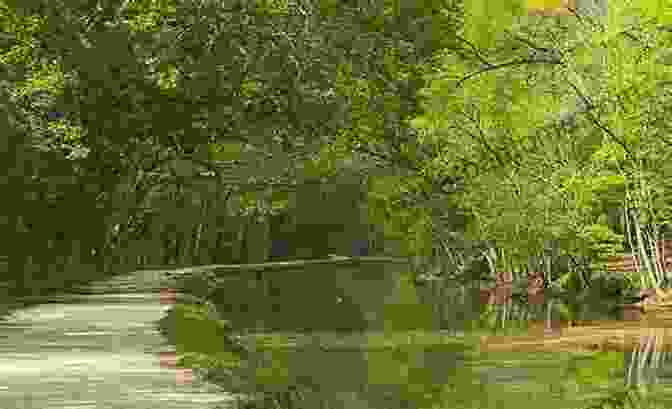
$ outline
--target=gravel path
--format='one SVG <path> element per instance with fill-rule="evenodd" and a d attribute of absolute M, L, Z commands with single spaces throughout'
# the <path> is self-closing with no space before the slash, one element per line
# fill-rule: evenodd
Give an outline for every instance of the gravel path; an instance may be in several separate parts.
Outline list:
<path fill-rule="evenodd" d="M 155 327 L 155 323 L 162 315 L 166 307 L 160 303 L 159 294 L 134 285 L 133 292 L 122 292 L 128 289 L 119 283 L 137 283 L 143 276 L 145 285 L 153 281 L 145 273 L 121 277 L 91 286 L 98 294 L 102 288 L 117 289 L 118 293 L 52 297 L 41 304 L 12 312 L 0 325 L 0 408 L 33 409 L 99 409 L 192 409 L 229 408 L 232 397 L 214 385 L 202 383 L 192 377 L 190 372 L 175 369 L 171 362 L 172 352 Z"/>

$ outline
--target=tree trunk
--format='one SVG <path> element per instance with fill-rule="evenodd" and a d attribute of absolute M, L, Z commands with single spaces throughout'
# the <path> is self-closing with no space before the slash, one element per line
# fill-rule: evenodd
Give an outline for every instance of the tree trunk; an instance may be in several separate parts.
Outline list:
<path fill-rule="evenodd" d="M 489 245 L 483 252 L 483 254 L 485 257 L 489 267 L 491 277 L 496 276 L 497 270 L 497 255 L 496 251 L 494 247 Z"/>
<path fill-rule="evenodd" d="M 644 264 L 644 269 L 646 273 L 650 278 L 653 273 L 653 269 L 650 258 L 647 256 L 646 247 L 639 220 L 639 209 L 634 209 L 633 222 L 635 231 L 637 247 L 637 251 L 639 255 L 640 263 Z"/>

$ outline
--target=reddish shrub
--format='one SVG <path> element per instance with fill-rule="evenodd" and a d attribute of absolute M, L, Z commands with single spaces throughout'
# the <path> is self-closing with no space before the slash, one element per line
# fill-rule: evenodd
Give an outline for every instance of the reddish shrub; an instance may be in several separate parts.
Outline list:
<path fill-rule="evenodd" d="M 528 286 L 527 290 L 528 296 L 528 303 L 532 305 L 543 304 L 544 302 L 544 276 L 542 272 L 528 272 Z"/>
<path fill-rule="evenodd" d="M 481 304 L 484 305 L 490 304 L 494 303 L 495 298 L 494 297 L 494 289 L 480 289 L 479 292 L 479 299 Z"/>

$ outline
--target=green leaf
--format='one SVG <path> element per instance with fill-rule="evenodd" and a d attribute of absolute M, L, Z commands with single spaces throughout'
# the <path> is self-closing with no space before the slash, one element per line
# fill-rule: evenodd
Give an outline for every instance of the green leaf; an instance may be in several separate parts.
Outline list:
<path fill-rule="evenodd" d="M 509 29 L 514 21 L 514 16 L 521 15 L 524 10 L 521 0 L 503 0 L 495 2 L 487 0 L 474 0 L 465 3 L 465 37 L 477 45 L 486 47 L 491 46 L 496 37 L 496 34 L 502 32 L 502 30 Z"/>
<path fill-rule="evenodd" d="M 231 161 L 240 159 L 242 154 L 244 150 L 244 144 L 241 142 L 220 142 L 222 143 L 209 144 L 209 156 L 211 160 L 227 161 Z"/>
<path fill-rule="evenodd" d="M 672 23 L 672 8 L 670 4 L 669 0 L 639 0 L 638 2 L 641 9 L 645 17 L 654 18 L 664 24 Z"/>
<path fill-rule="evenodd" d="M 602 385 L 607 383 L 614 372 L 623 370 L 624 366 L 623 352 L 602 352 L 595 355 L 593 359 L 577 369 L 576 376 L 577 382 L 586 385 Z"/>

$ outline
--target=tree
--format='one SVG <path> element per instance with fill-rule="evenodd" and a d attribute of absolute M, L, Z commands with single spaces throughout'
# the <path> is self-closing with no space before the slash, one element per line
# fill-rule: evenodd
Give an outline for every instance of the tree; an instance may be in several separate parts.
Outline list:
<path fill-rule="evenodd" d="M 601 212 L 624 192 L 624 186 L 637 181 L 628 174 L 607 171 L 619 157 L 611 156 L 611 162 L 605 160 L 604 151 L 619 152 L 626 159 L 631 153 L 640 170 L 652 151 L 643 148 L 666 143 L 659 136 L 663 128 L 653 127 L 649 101 L 659 101 L 655 106 L 664 106 L 668 69 L 659 63 L 670 36 L 661 29 L 660 19 L 649 19 L 647 14 L 621 3 L 610 5 L 609 24 L 602 28 L 581 28 L 580 15 L 574 20 L 535 20 L 535 27 L 516 17 L 522 9 L 511 6 L 497 18 L 480 20 L 481 27 L 472 25 L 464 40 L 474 45 L 469 55 L 445 55 L 443 68 L 428 88 L 427 113 L 413 120 L 418 129 L 445 144 L 443 163 L 461 163 L 469 167 L 467 187 L 460 203 L 475 216 L 469 235 L 476 240 L 491 239 L 512 258 L 517 269 L 526 269 L 529 257 L 540 254 L 549 241 L 563 244 L 561 250 L 575 255 L 585 253 L 597 260 L 618 249 L 619 238 L 601 217 Z M 586 87 L 586 77 L 596 74 L 592 54 L 604 48 L 609 54 L 601 87 Z M 585 108 L 578 111 L 570 122 L 562 121 L 566 103 L 579 97 Z M 480 12 L 475 2 L 467 16 L 478 16 Z M 640 16 L 639 25 L 631 26 L 631 16 Z M 656 180 L 662 180 L 664 174 L 656 172 Z M 659 161 L 656 170 L 666 168 Z M 499 30 L 487 29 L 488 24 Z"/>
<path fill-rule="evenodd" d="M 35 167 L 36 178 L 28 180 L 36 195 L 21 204 L 31 222 L 27 226 L 36 254 L 60 241 L 64 247 L 52 253 L 70 253 L 75 246 L 84 259 L 92 261 L 105 252 L 117 259 L 158 260 L 142 254 L 164 247 L 163 262 L 188 262 L 191 254 L 201 253 L 206 239 L 221 246 L 232 239 L 239 251 L 241 236 L 234 238 L 252 217 L 266 218 L 278 206 L 286 206 L 285 192 L 317 178 L 341 173 L 356 149 L 362 175 L 375 175 L 372 169 L 400 165 L 411 170 L 418 140 L 404 120 L 418 108 L 416 92 L 422 84 L 422 73 L 435 51 L 452 44 L 458 3 L 451 4 L 447 14 L 442 3 L 333 3 L 239 2 L 226 7 L 212 2 L 141 1 L 129 3 L 110 0 L 93 10 L 85 3 L 65 2 L 56 7 L 41 0 L 22 2 L 7 0 L 2 3 L 2 22 L 8 46 L 1 56 L 10 100 L 27 124 L 24 147 L 32 154 L 45 151 L 67 170 L 69 187 L 60 193 L 58 210 L 44 211 L 59 200 L 47 194 L 48 186 L 58 185 L 54 170 Z M 434 175 L 424 187 L 401 193 L 412 200 L 445 186 L 446 175 Z M 208 223 L 219 200 L 225 201 L 227 222 Z M 179 205 L 185 209 L 179 227 L 168 221 Z M 77 227 L 67 222 L 86 213 L 86 222 Z M 24 192 L 26 185 L 12 184 L 11 191 Z M 224 232 L 222 225 L 236 226 L 237 232 Z M 131 247 L 138 248 L 121 257 Z"/>

